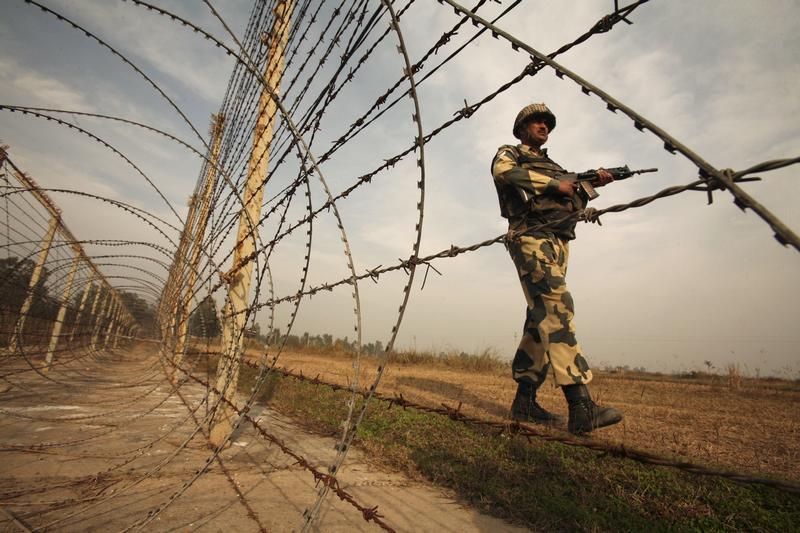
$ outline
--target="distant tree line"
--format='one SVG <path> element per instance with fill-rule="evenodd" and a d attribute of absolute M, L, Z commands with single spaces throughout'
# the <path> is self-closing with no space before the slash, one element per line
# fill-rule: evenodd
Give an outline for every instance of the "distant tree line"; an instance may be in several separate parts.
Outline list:
<path fill-rule="evenodd" d="M 12 319 L 16 322 L 16 317 L 29 292 L 28 288 L 35 268 L 35 262 L 30 259 L 21 259 L 14 257 L 8 257 L 0 260 L 0 307 L 4 321 Z M 46 284 L 51 273 L 45 266 L 36 285 L 32 290 L 32 298 L 29 316 L 49 320 L 55 320 L 59 307 L 59 302 L 49 294 Z"/>
<path fill-rule="evenodd" d="M 2 324 L 2 333 L 10 334 L 10 330 L 16 322 L 23 303 L 29 293 L 29 285 L 35 268 L 35 262 L 30 259 L 21 259 L 12 256 L 0 260 L 0 324 Z M 31 305 L 27 315 L 36 321 L 26 321 L 26 332 L 33 333 L 32 329 L 37 328 L 37 333 L 48 334 L 52 323 L 56 318 L 61 305 L 61 294 L 51 295 L 47 284 L 52 272 L 44 265 L 38 282 L 30 291 L 32 295 Z M 116 291 L 119 296 L 140 326 L 139 335 L 150 337 L 155 336 L 157 330 L 155 326 L 155 307 L 136 294 L 125 291 Z M 83 294 L 83 287 L 73 286 L 73 292 L 66 310 L 65 324 L 73 327 Z M 95 283 L 89 289 L 84 310 L 79 317 L 79 327 L 88 327 L 94 319 L 89 316 L 90 306 L 98 292 L 107 290 Z"/>
<path fill-rule="evenodd" d="M 204 338 L 213 338 L 221 335 L 221 326 L 215 302 L 212 297 L 208 296 L 201 301 L 190 315 L 189 322 L 189 332 L 192 336 Z M 300 335 L 290 334 L 285 340 L 285 347 L 297 349 L 303 348 L 324 349 L 331 349 L 346 352 L 354 352 L 356 348 L 356 342 L 351 340 L 346 336 L 342 338 L 335 338 L 329 334 L 323 334 L 313 335 L 305 332 Z M 276 345 L 283 342 L 283 334 L 280 328 L 276 328 L 267 333 L 262 332 L 260 324 L 257 324 L 245 331 L 245 338 L 252 339 L 266 345 Z M 384 348 L 380 340 L 362 345 L 362 353 L 378 355 Z"/>
<path fill-rule="evenodd" d="M 321 334 L 313 335 L 305 332 L 300 335 L 289 334 L 285 341 L 286 348 L 295 348 L 330 349 L 343 352 L 355 352 L 357 347 L 357 341 L 351 340 L 346 336 L 342 338 L 336 338 L 330 334 Z M 272 345 L 282 342 L 283 336 L 280 328 L 275 328 L 269 336 L 260 334 L 260 328 L 256 325 L 257 332 L 250 332 L 253 336 L 262 342 Z M 367 354 L 376 355 L 383 352 L 384 348 L 382 342 L 378 341 L 362 344 L 361 351 Z"/>
<path fill-rule="evenodd" d="M 148 338 L 156 338 L 158 330 L 156 326 L 156 306 L 134 293 L 123 291 L 118 291 L 119 296 L 141 328 L 137 332 L 137 336 Z"/>

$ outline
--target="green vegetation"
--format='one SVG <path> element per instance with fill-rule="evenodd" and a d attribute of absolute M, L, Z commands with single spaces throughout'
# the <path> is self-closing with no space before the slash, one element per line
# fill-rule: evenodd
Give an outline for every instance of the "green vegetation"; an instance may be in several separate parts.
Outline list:
<path fill-rule="evenodd" d="M 670 468 L 650 466 L 626 459 L 602 455 L 589 450 L 546 441 L 486 433 L 438 415 L 387 407 L 385 403 L 373 401 L 358 433 L 357 442 L 375 462 L 453 489 L 462 498 L 476 508 L 537 530 L 636 531 L 712 531 L 733 530 L 756 531 L 791 531 L 800 523 L 800 496 L 762 486 L 737 483 L 719 478 L 693 475 Z M 346 393 L 333 391 L 326 387 L 272 375 L 262 389 L 258 398 L 288 415 L 297 415 L 298 422 L 314 430 L 334 435 L 345 413 Z M 255 377 L 253 368 L 243 368 L 239 386 L 243 392 L 249 392 Z"/>
<path fill-rule="evenodd" d="M 35 267 L 35 262 L 30 258 L 20 259 L 14 257 L 0 258 L 0 316 L 11 316 L 16 322 L 16 316 L 29 293 L 29 286 Z M 48 293 L 48 281 L 52 273 L 45 266 L 42 270 L 36 285 L 30 291 L 31 297 L 31 306 L 28 312 L 30 316 L 46 320 L 53 320 L 58 312 L 59 302 Z"/>
<path fill-rule="evenodd" d="M 134 293 L 118 289 L 117 293 L 140 327 L 138 333 L 141 337 L 150 338 L 156 337 L 158 333 L 158 329 L 155 318 L 156 314 L 156 306 L 146 301 L 145 299 Z M 93 301 L 89 299 L 86 301 Z"/>
<path fill-rule="evenodd" d="M 188 328 L 189 334 L 197 337 L 206 338 L 211 338 L 219 336 L 221 331 L 221 327 L 216 310 L 216 305 L 214 299 L 209 295 L 204 298 L 190 314 Z"/>
<path fill-rule="evenodd" d="M 28 340 L 49 341 L 52 324 L 56 318 L 62 303 L 60 299 L 61 288 L 57 286 L 64 282 L 70 263 L 62 262 L 61 266 L 52 271 L 43 265 L 38 281 L 34 287 L 29 288 L 36 264 L 31 258 L 6 257 L 0 260 L 0 331 L 0 336 L 4 339 L 11 335 L 11 327 L 18 321 L 20 309 L 27 297 L 31 297 L 23 334 Z M 139 324 L 139 335 L 152 338 L 156 334 L 155 319 L 155 307 L 136 294 L 118 289 L 117 294 Z M 67 305 L 64 323 L 73 326 L 83 297 L 83 284 L 76 289 Z M 89 288 L 86 299 L 90 307 L 98 292 L 102 290 L 101 297 L 106 297 L 106 290 L 94 282 Z M 79 318 L 77 327 L 90 327 L 94 319 L 85 311 Z"/>

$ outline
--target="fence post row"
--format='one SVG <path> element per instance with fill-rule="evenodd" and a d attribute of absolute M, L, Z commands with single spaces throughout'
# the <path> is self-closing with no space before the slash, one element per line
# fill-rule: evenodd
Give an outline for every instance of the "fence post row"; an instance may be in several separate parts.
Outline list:
<path fill-rule="evenodd" d="M 41 283 L 42 275 L 57 231 L 63 238 L 65 244 L 71 245 L 74 255 L 65 286 L 62 291 L 59 309 L 50 331 L 49 342 L 45 355 L 45 370 L 51 368 L 59 342 L 67 335 L 62 335 L 78 269 L 81 263 L 85 263 L 91 270 L 91 274 L 86 281 L 68 338 L 71 343 L 74 339 L 83 320 L 87 322 L 87 330 L 93 332 L 91 346 L 95 350 L 104 320 L 109 317 L 112 300 L 114 304 L 114 316 L 109 325 L 119 326 L 123 323 L 134 323 L 133 317 L 116 292 L 105 279 L 61 219 L 61 213 L 52 200 L 35 182 L 32 178 L 21 171 L 9 158 L 5 147 L 0 147 L 0 166 L 8 165 L 14 171 L 6 173 L 13 175 L 25 190 L 33 196 L 49 215 L 49 226 L 40 246 L 39 255 L 28 284 L 26 296 L 20 307 L 8 346 L 11 352 L 20 352 L 24 344 L 23 335 L 26 321 L 31 308 L 37 287 Z M 88 319 L 84 316 L 90 292 L 94 286 L 95 291 Z M 102 310 L 101 315 L 96 315 L 99 305 Z M 105 346 L 110 333 L 106 332 Z M 107 299 L 101 303 L 103 295 Z"/>

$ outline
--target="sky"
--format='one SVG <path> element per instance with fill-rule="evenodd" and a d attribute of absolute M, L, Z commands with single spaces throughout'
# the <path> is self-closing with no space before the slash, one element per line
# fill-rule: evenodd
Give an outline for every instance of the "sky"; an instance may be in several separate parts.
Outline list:
<path fill-rule="evenodd" d="M 601 226 L 581 224 L 571 246 L 568 284 L 575 300 L 577 336 L 591 364 L 676 372 L 739 364 L 745 373 L 800 378 L 800 254 L 779 244 L 755 213 L 739 211 L 728 192 L 716 192 L 711 206 L 704 193 L 690 192 L 619 214 L 606 214 Z M 800 5 L 795 1 L 677 1 L 645 3 L 621 24 L 564 54 L 557 60 L 666 130 L 718 168 L 742 169 L 765 160 L 796 157 L 800 148 L 800 104 L 795 89 L 800 81 Z M 505 232 L 488 166 L 498 146 L 515 142 L 510 130 L 518 110 L 530 102 L 546 102 L 559 121 L 547 144 L 551 157 L 567 169 L 581 171 L 602 166 L 658 167 L 660 171 L 603 187 L 594 208 L 622 203 L 697 179 L 697 169 L 681 156 L 668 153 L 656 137 L 636 130 L 628 118 L 608 112 L 602 101 L 546 69 L 502 94 L 425 145 L 424 218 L 420 256 L 483 241 Z M 86 239 L 124 239 L 173 246 L 203 164 L 197 155 L 157 135 L 119 123 L 71 115 L 63 118 L 95 133 L 124 153 L 158 188 L 158 193 L 129 163 L 89 138 L 44 120 L 0 110 L 0 137 L 14 162 L 45 187 L 73 189 L 127 202 L 160 217 L 163 235 L 136 218 L 102 202 L 68 194 L 51 193 L 73 234 Z M 21 1 L 9 1 L 0 22 L 0 105 L 34 106 L 100 113 L 127 118 L 170 132 L 204 153 L 203 143 L 163 98 L 124 62 L 65 23 Z M 511 260 L 501 244 L 433 263 L 422 288 L 425 266 L 418 270 L 397 343 L 399 349 L 493 353 L 510 359 L 520 335 L 526 306 Z M 235 62 L 212 44 L 169 20 L 125 2 L 43 0 L 45 4 L 100 36 L 154 80 L 185 114 L 207 143 L 210 115 L 219 109 Z M 337 204 L 358 273 L 409 258 L 416 233 L 419 170 L 410 156 Z M 423 132 L 430 132 L 519 73 L 530 59 L 486 34 L 418 87 Z M 334 195 L 412 144 L 416 131 L 407 97 L 319 167 Z M 562 3 L 525 0 L 497 25 L 545 54 L 581 35 L 612 8 L 613 2 L 593 1 Z M 327 110 L 310 150 L 318 157 L 403 71 L 395 35 L 389 35 Z M 363 342 L 388 341 L 407 277 L 402 271 L 359 283 Z M 302 300 L 293 331 L 353 337 L 356 319 L 349 287 Z M 401 30 L 413 63 L 459 20 L 452 10 L 435 2 L 417 1 L 401 19 Z M 763 180 L 743 187 L 797 233 L 800 229 L 800 182 L 793 167 L 761 174 Z M 309 284 L 331 283 L 349 276 L 336 221 L 325 211 L 314 221 Z M 269 258 L 275 296 L 286 296 L 298 291 L 306 234 L 300 230 L 278 243 Z M 128 258 L 126 267 L 107 267 L 107 271 L 153 302 L 166 272 L 151 260 Z M 202 2 L 157 1 L 228 43 L 233 41 Z M 334 75 L 342 45 L 318 72 L 301 71 L 298 86 L 283 89 L 290 100 L 309 78 L 312 96 Z M 235 0 L 217 6 L 233 31 L 242 35 L 253 3 Z M 325 4 L 306 41 L 298 44 L 298 59 L 315 44 L 329 45 L 324 29 L 332 8 Z M 448 45 L 427 61 L 420 76 L 477 31 L 466 24 Z M 267 198 L 284 188 L 297 163 L 286 162 L 267 186 Z M 276 306 L 274 326 L 285 332 L 293 305 Z M 219 204 L 215 221 L 235 220 L 236 206 Z M 479 13 L 491 19 L 510 3 L 485 5 Z M 261 229 L 261 238 L 270 241 L 278 223 L 273 216 Z M 320 183 L 310 184 L 314 206 L 326 199 Z M 305 216 L 299 199 L 287 212 L 290 222 Z M 167 260 L 152 248 L 138 246 L 132 253 Z M 269 310 L 255 316 L 263 331 L 269 326 Z M 270 290 L 265 281 L 255 298 L 263 304 Z M 216 239 L 223 252 L 233 245 L 229 237 Z M 299 59 L 288 68 L 286 80 L 299 70 Z M 90 254 L 108 254 L 109 247 L 95 246 Z"/>

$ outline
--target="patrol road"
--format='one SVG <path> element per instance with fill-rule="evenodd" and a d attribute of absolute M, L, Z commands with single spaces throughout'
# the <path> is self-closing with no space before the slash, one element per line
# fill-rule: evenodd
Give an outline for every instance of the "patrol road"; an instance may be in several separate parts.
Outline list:
<path fill-rule="evenodd" d="M 174 391 L 161 370 L 156 347 L 146 345 L 135 350 L 103 353 L 91 361 L 80 360 L 57 368 L 50 375 L 55 381 L 43 380 L 21 361 L 3 368 L 18 388 L 0 385 L 0 484 L 1 530 L 15 530 L 12 517 L 33 531 L 52 523 L 52 530 L 123 530 L 160 505 L 200 468 L 210 455 L 207 439 L 200 433 L 182 446 L 196 425 L 189 409 L 200 419 L 205 415 L 204 388 L 190 381 Z M 216 462 L 189 490 L 148 526 L 148 530 L 285 531 L 300 529 L 303 510 L 312 504 L 317 495 L 313 476 L 246 425 Z M 418 530 L 420 526 L 441 531 L 526 531 L 463 506 L 448 491 L 367 465 L 363 453 L 354 449 L 339 479 L 340 485 L 360 503 L 377 508 L 384 521 L 400 531 Z M 256 404 L 250 414 L 293 450 L 317 465 L 328 465 L 335 455 L 335 439 L 301 431 L 291 419 Z M 325 501 L 318 525 L 324 531 L 381 531 L 377 525 L 365 521 L 355 508 L 333 496 Z M 60 380 L 75 386 L 62 386 Z"/>

